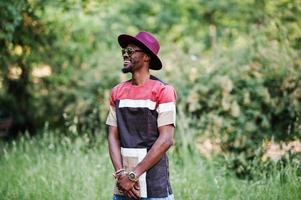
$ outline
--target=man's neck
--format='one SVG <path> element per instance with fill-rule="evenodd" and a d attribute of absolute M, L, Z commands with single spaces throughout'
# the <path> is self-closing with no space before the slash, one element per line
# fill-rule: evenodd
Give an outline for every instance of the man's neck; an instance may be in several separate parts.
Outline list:
<path fill-rule="evenodd" d="M 132 74 L 132 81 L 131 81 L 133 85 L 138 85 L 136 86 L 144 84 L 150 77 L 150 73 L 148 69 L 147 71 L 137 71 Z"/>

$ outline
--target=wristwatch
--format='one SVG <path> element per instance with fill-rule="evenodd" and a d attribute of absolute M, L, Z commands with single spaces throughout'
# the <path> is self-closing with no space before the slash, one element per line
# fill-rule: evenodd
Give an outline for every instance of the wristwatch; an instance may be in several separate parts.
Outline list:
<path fill-rule="evenodd" d="M 135 172 L 132 171 L 128 173 L 128 176 L 129 180 L 136 182 L 138 181 L 138 178 Z"/>

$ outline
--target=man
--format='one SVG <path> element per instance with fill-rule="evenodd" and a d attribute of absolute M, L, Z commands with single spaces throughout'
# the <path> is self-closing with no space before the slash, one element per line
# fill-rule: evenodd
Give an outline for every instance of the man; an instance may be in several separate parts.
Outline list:
<path fill-rule="evenodd" d="M 170 86 L 150 74 L 150 69 L 159 70 L 163 67 L 158 55 L 160 47 L 159 43 L 153 35 L 147 32 L 139 32 L 135 37 L 123 34 L 118 37 L 118 42 L 122 49 L 123 65 L 123 73 L 131 73 L 131 79 L 119 84 L 112 89 L 110 101 L 110 112 L 108 116 L 106 124 L 109 125 L 108 137 L 109 151 L 112 163 L 115 169 L 113 175 L 117 181 L 113 199 L 116 200 L 141 199 L 156 200 L 172 200 L 173 196 L 169 180 L 169 174 L 168 159 L 166 153 L 173 143 L 173 138 L 175 123 L 176 110 L 175 103 L 176 99 L 175 90 Z"/>

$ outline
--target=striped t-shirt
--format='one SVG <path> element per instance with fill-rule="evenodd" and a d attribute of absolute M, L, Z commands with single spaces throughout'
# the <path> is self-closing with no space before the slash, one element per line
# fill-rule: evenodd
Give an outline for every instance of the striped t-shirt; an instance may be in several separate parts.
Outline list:
<path fill-rule="evenodd" d="M 154 76 L 152 76 L 143 84 L 138 86 L 132 85 L 131 80 L 119 84 L 112 89 L 110 100 L 110 110 L 106 124 L 112 126 L 118 127 L 120 141 L 122 148 L 146 148 L 148 151 L 156 141 L 159 135 L 158 127 L 171 124 L 175 126 L 176 114 L 176 109 L 175 105 L 176 99 L 176 94 L 173 87 L 163 82 Z M 168 159 L 166 153 L 152 168 L 147 171 L 146 175 L 147 197 L 159 198 L 160 197 L 165 197 L 172 193 L 169 181 Z"/>

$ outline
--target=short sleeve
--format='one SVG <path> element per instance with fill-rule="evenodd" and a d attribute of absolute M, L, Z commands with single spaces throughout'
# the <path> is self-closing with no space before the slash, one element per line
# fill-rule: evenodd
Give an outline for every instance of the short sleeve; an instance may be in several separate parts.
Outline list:
<path fill-rule="evenodd" d="M 110 103 L 109 109 L 109 113 L 107 117 L 106 124 L 108 125 L 117 127 L 116 111 L 116 107 L 114 97 L 114 90 L 112 90 L 110 97 L 109 103 Z"/>
<path fill-rule="evenodd" d="M 176 124 L 176 94 L 175 90 L 172 86 L 168 85 L 166 85 L 161 91 L 159 96 L 157 109 L 158 115 L 157 123 L 159 128 L 160 127 L 166 125 L 170 125 L 170 124 L 175 126 Z"/>

